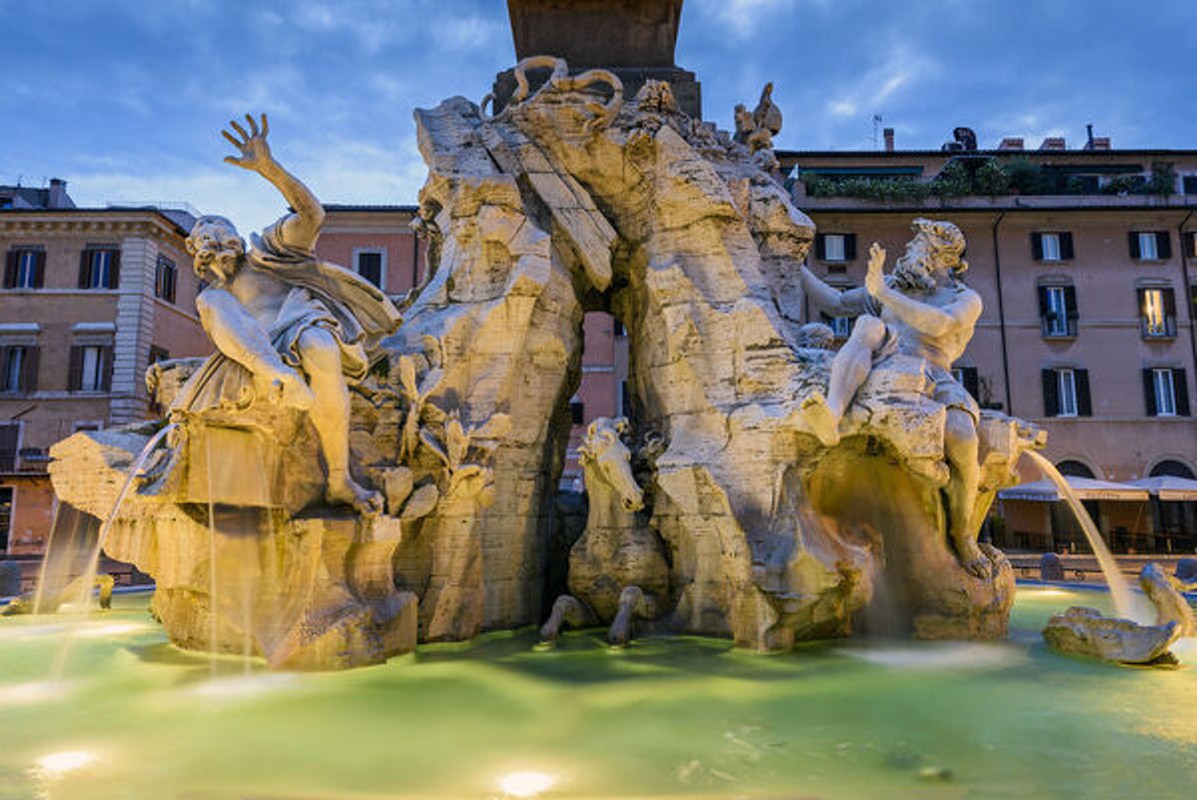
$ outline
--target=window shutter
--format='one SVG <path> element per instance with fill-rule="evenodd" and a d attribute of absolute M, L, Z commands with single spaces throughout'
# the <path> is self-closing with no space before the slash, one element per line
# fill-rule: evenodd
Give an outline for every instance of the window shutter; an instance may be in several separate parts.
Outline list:
<path fill-rule="evenodd" d="M 82 383 L 82 346 L 74 345 L 70 347 L 68 377 L 68 391 L 80 391 Z"/>
<path fill-rule="evenodd" d="M 23 392 L 29 393 L 35 392 L 37 384 L 39 353 L 39 348 L 35 346 L 30 346 L 25 348 L 25 356 L 22 365 L 22 373 L 20 379 L 21 388 Z"/>
<path fill-rule="evenodd" d="M 1171 287 L 1164 289 L 1163 294 L 1166 331 L 1169 336 L 1176 336 L 1176 311 L 1175 298 L 1173 289 Z"/>
<path fill-rule="evenodd" d="M 1145 403 L 1147 416 L 1157 416 L 1157 410 L 1153 370 L 1149 368 L 1142 369 L 1143 382 L 1145 395 Z"/>
<path fill-rule="evenodd" d="M 1079 314 L 1076 296 L 1075 286 L 1069 285 L 1064 287 L 1064 292 L 1067 321 L 1067 330 L 1069 335 L 1076 336 L 1078 327 L 1077 322 L 1079 318 Z"/>
<path fill-rule="evenodd" d="M 46 252 L 43 250 L 36 252 L 35 261 L 34 288 L 44 288 L 45 276 Z"/>
<path fill-rule="evenodd" d="M 1076 386 L 1077 404 L 1077 410 L 1078 416 L 1092 416 L 1092 409 L 1088 370 L 1086 369 L 1074 369 L 1074 374 Z"/>
<path fill-rule="evenodd" d="M 1134 231 L 1128 232 L 1128 241 L 1130 256 L 1133 259 L 1137 260 L 1141 259 L 1141 255 L 1138 232 Z"/>
<path fill-rule="evenodd" d="M 1031 233 L 1031 239 L 1032 255 L 1034 260 L 1041 261 L 1043 258 L 1042 233 Z"/>
<path fill-rule="evenodd" d="M 978 399 L 979 395 L 979 380 L 978 369 L 975 367 L 963 367 L 962 371 L 963 385 L 966 390 L 974 399 Z"/>
<path fill-rule="evenodd" d="M 8 372 L 8 363 L 13 347 L 0 347 L 0 392 L 7 389 L 6 383 Z M 1 425 L 0 430 L 4 430 Z"/>
<path fill-rule="evenodd" d="M 1071 232 L 1060 232 L 1060 242 L 1061 258 L 1064 260 L 1073 260 L 1075 256 L 1074 252 L 1073 239 Z"/>
<path fill-rule="evenodd" d="M 1197 258 L 1197 231 L 1190 231 L 1185 234 L 1185 240 L 1187 243 L 1187 255 L 1192 258 Z"/>
<path fill-rule="evenodd" d="M 846 261 L 854 261 L 856 258 L 856 234 L 846 234 L 844 237 L 844 257 Z"/>
<path fill-rule="evenodd" d="M 825 260 L 826 255 L 825 240 L 825 234 L 816 234 L 815 240 L 816 252 L 816 258 L 820 260 Z"/>
<path fill-rule="evenodd" d="M 111 391 L 113 368 L 113 352 L 114 348 L 111 346 L 106 346 L 101 349 L 103 362 L 102 367 L 102 379 L 101 389 L 104 391 Z"/>
<path fill-rule="evenodd" d="M 109 278 L 108 289 L 115 289 L 119 288 L 120 280 L 120 260 L 121 254 L 120 250 L 114 250 L 112 256 L 111 268 L 109 272 Z"/>
<path fill-rule="evenodd" d="M 1058 415 L 1059 410 L 1057 376 L 1054 370 L 1050 369 L 1041 370 L 1041 372 L 1044 400 L 1044 415 L 1047 417 L 1054 417 Z"/>
<path fill-rule="evenodd" d="M 91 250 L 85 249 L 81 252 L 80 259 L 78 283 L 78 288 L 83 289 L 88 289 L 91 255 Z"/>
<path fill-rule="evenodd" d="M 7 254 L 4 276 L 4 288 L 14 288 L 16 285 L 17 269 L 17 256 L 18 254 L 16 250 L 10 249 Z"/>
<path fill-rule="evenodd" d="M 1170 259 L 1172 255 L 1170 239 L 1170 234 L 1166 231 L 1160 231 L 1155 233 L 1157 244 L 1157 254 L 1161 260 L 1165 260 Z"/>
<path fill-rule="evenodd" d="M 1190 416 L 1190 411 L 1186 371 L 1180 368 L 1172 370 L 1173 381 L 1177 412 L 1181 416 Z"/>

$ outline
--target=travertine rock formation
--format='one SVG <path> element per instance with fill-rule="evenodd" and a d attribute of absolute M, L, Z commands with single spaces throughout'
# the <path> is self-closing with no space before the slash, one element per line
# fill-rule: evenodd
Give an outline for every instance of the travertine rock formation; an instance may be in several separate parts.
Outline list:
<path fill-rule="evenodd" d="M 657 630 L 732 636 L 740 646 L 780 650 L 801 639 L 848 635 L 876 595 L 900 629 L 926 638 L 1002 636 L 1014 586 L 1009 564 L 991 548 L 965 572 L 945 532 L 945 406 L 932 398 L 925 359 L 897 352 L 879 361 L 855 394 L 832 447 L 816 436 L 803 406 L 826 393 L 833 355 L 803 322 L 799 266 L 813 238 L 813 226 L 745 145 L 681 112 L 666 83 L 650 81 L 627 103 L 617 77 L 599 69 L 571 76 L 561 60 L 538 56 L 515 67 L 515 91 L 496 117 L 460 96 L 416 113 L 419 144 L 430 174 L 420 196 L 420 222 L 431 239 L 431 277 L 407 310 L 405 323 L 367 355 L 376 368 L 355 389 L 349 432 L 354 479 L 365 486 L 356 516 L 327 507 L 312 428 L 301 411 L 260 404 L 234 410 L 211 426 L 182 425 L 123 509 L 106 548 L 159 579 L 155 610 L 180 645 L 236 650 L 247 641 L 277 666 L 342 666 L 375 661 L 421 640 L 462 640 L 485 630 L 540 622 L 547 611 L 546 574 L 559 585 L 562 564 L 548 565 L 559 478 L 570 425 L 568 402 L 580 379 L 583 314 L 606 310 L 622 321 L 630 336 L 632 425 L 658 433 L 649 503 L 635 527 L 647 554 L 635 584 L 620 577 L 593 608 L 623 636 L 635 614 L 653 617 Z M 62 498 L 98 516 L 107 515 L 127 467 L 148 437 L 136 431 L 78 434 L 55 448 L 53 478 Z M 1043 444 L 1036 431 L 988 411 L 977 422 L 981 479 L 974 515 L 977 527 L 1022 450 Z M 219 457 L 229 436 L 240 453 L 261 451 L 265 471 L 282 482 L 265 493 L 220 482 Z M 583 548 L 569 585 L 593 587 L 619 572 L 618 558 Z M 181 383 L 159 367 L 154 381 L 165 393 Z M 233 575 L 231 594 L 210 591 Z M 385 514 L 366 514 L 384 499 Z"/>

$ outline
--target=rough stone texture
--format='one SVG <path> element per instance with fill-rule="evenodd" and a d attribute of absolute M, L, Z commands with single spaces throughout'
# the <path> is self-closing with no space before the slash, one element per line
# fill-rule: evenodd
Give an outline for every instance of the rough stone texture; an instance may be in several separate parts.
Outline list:
<path fill-rule="evenodd" d="M 1176 663 L 1168 649 L 1181 635 L 1179 624 L 1175 621 L 1153 626 L 1140 625 L 1129 620 L 1103 617 L 1097 610 L 1083 607 L 1072 607 L 1062 614 L 1054 615 L 1042 632 L 1048 646 L 1061 653 L 1121 663 L 1171 665 Z"/>
<path fill-rule="evenodd" d="M 279 509 L 215 507 L 214 524 L 210 524 L 209 506 L 151 494 L 127 500 L 107 535 L 103 549 L 113 558 L 134 563 L 140 570 L 154 576 L 158 587 L 150 609 L 163 623 L 173 643 L 185 648 L 264 656 L 275 669 L 331 669 L 381 662 L 391 655 L 411 651 L 416 645 L 416 597 L 393 587 L 390 554 L 359 543 L 365 535 L 351 516 L 296 518 Z M 150 439 L 133 431 L 111 430 L 76 434 L 52 447 L 51 474 L 60 497 L 101 520 L 110 514 L 133 458 Z M 381 581 L 367 579 L 380 572 L 386 575 Z"/>
<path fill-rule="evenodd" d="M 431 275 L 406 313 L 405 325 L 380 343 L 387 367 L 356 388 L 349 435 L 355 476 L 384 490 L 386 515 L 354 519 L 321 504 L 322 473 L 303 414 L 258 405 L 176 430 L 171 448 L 152 458 L 105 547 L 158 579 L 156 610 L 174 641 L 190 647 L 261 651 L 275 666 L 344 666 L 375 661 L 423 640 L 452 640 L 541 620 L 546 583 L 561 584 L 561 564 L 546 564 L 556 517 L 556 490 L 570 425 L 569 400 L 579 383 L 584 311 L 609 310 L 629 330 L 632 427 L 659 433 L 648 510 L 634 528 L 647 535 L 631 573 L 653 562 L 651 585 L 612 588 L 619 639 L 634 615 L 653 614 L 662 630 L 731 636 L 745 648 L 784 649 L 797 640 L 848 635 L 864 612 L 884 611 L 901 630 L 926 638 L 978 638 L 1005 634 L 1014 574 L 1001 553 L 988 549 L 989 575 L 978 579 L 961 568 L 944 531 L 944 406 L 931 399 L 923 360 L 895 354 L 872 371 L 843 420 L 839 445 L 825 448 L 804 421 L 803 401 L 826 390 L 832 353 L 801 332 L 802 291 L 794 276 L 814 236 L 813 226 L 743 144 L 682 112 L 667 84 L 650 81 L 627 103 L 618 78 L 600 69 L 571 75 L 565 63 L 543 58 L 515 67 L 516 95 L 495 118 L 460 96 L 416 113 L 419 146 L 430 171 L 420 195 L 420 223 L 430 238 Z M 76 435 L 55 447 L 51 472 L 61 498 L 97 516 L 106 516 L 147 433 L 132 429 Z M 1011 418 L 986 413 L 979 426 L 981 473 L 975 530 L 1022 450 L 1043 445 L 1037 432 Z M 277 478 L 281 485 L 263 493 L 206 467 L 233 451 L 239 467 Z M 179 383 L 160 371 L 153 382 L 166 392 Z"/>

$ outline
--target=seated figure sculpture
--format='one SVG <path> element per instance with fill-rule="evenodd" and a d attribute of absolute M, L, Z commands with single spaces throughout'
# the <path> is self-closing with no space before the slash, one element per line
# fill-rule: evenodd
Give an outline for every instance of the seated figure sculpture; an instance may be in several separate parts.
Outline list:
<path fill-rule="evenodd" d="M 979 406 L 963 386 L 952 377 L 951 364 L 964 353 L 982 309 L 981 297 L 958 279 L 968 268 L 961 256 L 965 247 L 964 236 L 953 223 L 919 218 L 911 225 L 916 234 L 888 277 L 882 273 L 887 252 L 876 243 L 871 246 L 865 286 L 842 292 L 824 283 L 803 265 L 801 282 L 812 303 L 827 315 L 855 317 L 856 321 L 850 337 L 833 360 L 827 396 L 815 392 L 804 405 L 806 419 L 825 446 L 839 443 L 839 423 L 870 371 L 895 352 L 922 358 L 932 398 L 946 406 L 944 444 L 951 477 L 947 487 L 949 535 L 963 568 L 981 578 L 989 563 L 978 546 L 972 518 L 979 478 L 978 447 Z"/>
<path fill-rule="evenodd" d="M 237 133 L 221 132 L 241 153 L 224 161 L 259 174 L 278 189 L 294 211 L 251 238 L 249 250 L 230 221 L 221 216 L 201 216 L 186 241 L 197 275 L 209 284 L 196 299 L 202 325 L 218 351 L 187 383 L 174 402 L 174 408 L 193 413 L 224 405 L 263 401 L 308 412 L 328 468 L 326 499 L 330 504 L 346 503 L 360 513 L 374 515 L 382 510 L 382 496 L 358 484 L 349 472 L 349 386 L 365 377 L 369 366 L 364 343 L 393 332 L 401 322 L 399 312 L 380 290 L 347 270 L 319 260 L 313 251 L 325 214 L 314 194 L 274 159 L 267 143 L 268 123 L 264 114 L 260 124 L 247 114 L 248 131 L 235 120 L 230 124 Z"/>

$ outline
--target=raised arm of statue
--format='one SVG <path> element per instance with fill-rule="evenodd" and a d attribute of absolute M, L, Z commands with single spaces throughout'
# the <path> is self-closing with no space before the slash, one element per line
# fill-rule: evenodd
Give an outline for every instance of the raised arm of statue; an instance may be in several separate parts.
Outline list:
<path fill-rule="evenodd" d="M 269 127 L 266 115 L 261 114 L 261 128 L 251 115 L 246 114 L 249 132 L 236 120 L 231 120 L 230 125 L 235 134 L 227 130 L 222 131 L 223 136 L 241 152 L 240 157 L 230 156 L 224 158 L 225 162 L 258 173 L 277 188 L 295 213 L 283 219 L 280 233 L 283 241 L 295 248 L 306 251 L 313 249 L 324 219 L 323 207 L 314 195 L 301 181 L 286 170 L 274 159 L 267 142 Z"/>
<path fill-rule="evenodd" d="M 889 286 L 882 272 L 887 252 L 874 242 L 871 246 L 865 282 L 865 288 L 876 301 L 886 307 L 907 325 L 929 336 L 941 336 L 961 327 L 972 326 L 980 316 L 983 303 L 975 292 L 967 291 L 956 301 L 943 306 L 936 306 L 921 302 Z"/>

